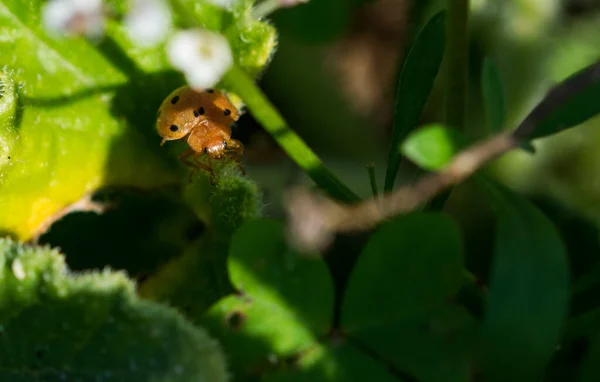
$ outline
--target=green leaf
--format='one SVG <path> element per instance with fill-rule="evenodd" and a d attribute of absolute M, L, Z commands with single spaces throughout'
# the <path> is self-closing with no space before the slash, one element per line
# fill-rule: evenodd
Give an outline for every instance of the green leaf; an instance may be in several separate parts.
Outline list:
<path fill-rule="evenodd" d="M 152 150 L 142 143 L 145 137 L 118 120 L 112 114 L 110 108 L 110 98 L 107 94 L 88 97 L 70 103 L 50 107 L 34 105 L 31 101 L 22 100 L 15 89 L 15 84 L 11 79 L 11 73 L 4 72 L 0 80 L 4 83 L 4 94 L 0 101 L 4 123 L 0 128 L 1 139 L 7 143 L 3 148 L 3 165 L 0 169 L 2 180 L 0 187 L 0 209 L 4 212 L 0 217 L 0 229 L 23 239 L 29 238 L 43 222 L 59 210 L 80 199 L 82 195 L 105 185 L 134 185 L 144 188 L 154 187 L 174 182 L 178 173 L 169 168 L 168 163 L 153 154 Z M 15 99 L 19 106 L 14 114 L 8 115 L 14 109 Z"/>
<path fill-rule="evenodd" d="M 428 99 L 438 73 L 444 53 L 445 45 L 445 25 L 446 15 L 445 11 L 440 11 L 429 20 L 418 35 L 403 64 L 397 89 L 394 117 L 394 129 L 388 159 L 388 165 L 386 173 L 384 190 L 388 192 L 392 190 L 400 164 L 401 157 L 398 148 L 400 144 L 405 138 L 418 124 L 424 107 Z"/>
<path fill-rule="evenodd" d="M 519 196 L 499 185 L 492 184 L 490 180 L 479 177 L 497 214 L 497 228 L 494 258 L 483 330 L 483 356 L 486 366 L 485 371 L 490 381 L 530 381 L 541 380 L 545 368 L 556 348 L 567 313 L 569 293 L 569 267 L 565 247 L 555 227 L 538 209 Z"/>
<path fill-rule="evenodd" d="M 416 213 L 398 218 L 380 228 L 371 238 L 357 262 L 350 279 L 342 308 L 342 331 L 351 337 L 357 339 L 381 356 L 389 360 L 403 372 L 423 381 L 465 381 L 468 374 L 468 361 L 475 320 L 461 308 L 445 305 L 456 294 L 462 284 L 462 249 L 457 228 L 448 216 L 440 214 Z"/>
<path fill-rule="evenodd" d="M 447 305 L 437 308 L 427 313 L 406 318 L 387 322 L 382 321 L 378 326 L 360 330 L 350 335 L 354 338 L 358 338 L 381 356 L 391 361 L 396 368 L 420 381 L 429 382 L 468 382 L 470 378 L 470 366 L 477 337 L 478 323 L 463 307 Z"/>
<path fill-rule="evenodd" d="M 600 106 L 596 101 L 600 95 L 600 82 L 596 82 L 591 84 L 580 92 L 565 102 L 557 106 L 544 120 L 539 123 L 534 132 L 528 139 L 535 139 L 554 134 L 576 126 L 597 115 L 600 111 Z"/>
<path fill-rule="evenodd" d="M 270 357 L 282 358 L 314 345 L 319 337 L 326 333 L 331 323 L 333 308 L 333 286 L 327 268 L 321 260 L 307 257 L 293 251 L 286 244 L 283 225 L 277 221 L 263 219 L 247 222 L 233 236 L 228 261 L 228 269 L 231 280 L 240 293 L 223 299 L 213 306 L 207 314 L 206 325 L 223 343 L 226 349 L 231 349 L 232 368 L 238 377 L 251 373 L 252 369 Z"/>
<path fill-rule="evenodd" d="M 425 169 L 431 171 L 437 171 L 442 169 L 451 161 L 452 157 L 462 149 L 466 143 L 466 139 L 456 131 L 445 126 L 437 124 L 430 124 L 422 127 L 410 134 L 408 138 L 400 145 L 400 152 L 416 164 Z"/>
<path fill-rule="evenodd" d="M 180 181 L 181 167 L 174 166 L 175 156 L 169 156 L 168 150 L 159 148 L 160 141 L 153 128 L 156 109 L 166 94 L 179 84 L 176 73 L 163 71 L 167 68 L 163 50 L 137 49 L 126 39 L 121 26 L 110 23 L 108 30 L 109 35 L 102 43 L 95 45 L 80 38 L 52 38 L 41 28 L 40 15 L 42 2 L 38 0 L 26 2 L 2 0 L 0 4 L 0 22 L 4 27 L 0 32 L 0 63 L 4 68 L 0 80 L 3 90 L 1 101 L 0 137 L 2 157 L 0 161 L 0 207 L 3 211 L 0 221 L 0 230 L 22 239 L 29 239 L 39 227 L 60 210 L 77 201 L 84 195 L 104 186 L 134 186 L 142 188 L 152 188 Z"/>
<path fill-rule="evenodd" d="M 3 27 L 0 33 L 0 54 L 2 66 L 7 65 L 17 69 L 14 80 L 22 85 L 24 94 L 30 97 L 45 97 L 74 94 L 80 91 L 102 87 L 115 86 L 126 82 L 126 77 L 88 42 L 82 39 L 60 39 L 50 37 L 43 29 L 41 19 L 41 0 L 33 0 L 25 2 L 18 0 L 1 0 L 0 5 L 0 23 Z"/>
<path fill-rule="evenodd" d="M 488 123 L 492 133 L 498 133 L 502 131 L 504 127 L 506 115 L 506 109 L 505 94 L 499 70 L 493 60 L 488 57 L 486 57 L 483 64 L 481 81 L 482 91 Z"/>
<path fill-rule="evenodd" d="M 451 218 L 445 215 L 429 213 L 415 213 L 399 217 L 384 225 L 374 233 L 361 254 L 351 275 L 344 300 L 342 311 L 342 321 L 345 332 L 352 332 L 362 328 L 376 326 L 392 318 L 408 317 L 424 312 L 444 302 L 458 291 L 462 283 L 462 246 L 457 228 Z"/>
<path fill-rule="evenodd" d="M 121 273 L 103 272 L 78 275 L 69 272 L 58 252 L 47 248 L 23 246 L 8 240 L 0 240 L 0 334 L 0 379 L 4 381 L 74 380 L 89 381 L 204 381 L 227 381 L 227 374 L 224 359 L 219 346 L 205 331 L 186 322 L 173 310 L 135 297 L 134 285 Z"/>
<path fill-rule="evenodd" d="M 595 63 L 576 73 L 554 87 L 524 120 L 515 133 L 518 138 L 532 140 L 555 134 L 578 125 L 595 116 L 600 112 L 600 105 L 596 101 L 600 95 L 600 82 L 597 78 L 597 73 L 600 63 Z"/>
<path fill-rule="evenodd" d="M 283 382 L 328 381 L 335 382 L 339 381 L 356 382 L 370 381 L 385 382 L 394 382 L 403 381 L 384 368 L 379 361 L 367 355 L 351 343 L 332 339 L 331 343 L 316 346 L 307 350 L 301 358 L 290 366 L 286 365 L 272 373 L 268 374 L 262 379 L 266 382 Z"/>
<path fill-rule="evenodd" d="M 584 360 L 583 360 L 580 372 L 579 379 L 577 379 L 581 382 L 594 382 L 600 380 L 600 335 L 595 335 L 591 340 L 591 345 Z"/>

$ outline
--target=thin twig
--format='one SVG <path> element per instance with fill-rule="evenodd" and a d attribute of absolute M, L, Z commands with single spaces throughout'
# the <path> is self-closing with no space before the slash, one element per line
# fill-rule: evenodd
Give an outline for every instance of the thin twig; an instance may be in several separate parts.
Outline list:
<path fill-rule="evenodd" d="M 412 211 L 445 189 L 464 180 L 490 161 L 518 146 L 518 142 L 511 133 L 503 133 L 472 146 L 456 155 L 450 164 L 440 172 L 426 175 L 414 185 L 402 187 L 391 193 L 385 194 L 381 200 L 371 199 L 357 205 L 343 205 L 326 198 L 315 196 L 303 189 L 295 189 L 288 193 L 286 205 L 290 219 L 290 241 L 303 251 L 320 251 L 331 243 L 335 234 L 363 231 L 374 227 L 382 222 L 400 214 Z"/>

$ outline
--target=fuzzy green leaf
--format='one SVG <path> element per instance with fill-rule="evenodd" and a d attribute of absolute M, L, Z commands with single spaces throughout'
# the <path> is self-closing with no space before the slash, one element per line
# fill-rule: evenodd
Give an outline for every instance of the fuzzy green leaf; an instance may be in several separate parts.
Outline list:
<path fill-rule="evenodd" d="M 486 178 L 480 177 L 481 184 L 484 185 L 498 218 L 494 258 L 483 330 L 483 357 L 485 362 L 487 378 L 491 381 L 532 381 L 541 380 L 546 366 L 558 345 L 561 332 L 567 313 L 569 293 L 569 267 L 565 246 L 552 222 L 535 207 L 519 196 Z"/>
<path fill-rule="evenodd" d="M 438 73 L 444 53 L 445 45 L 445 25 L 446 15 L 445 11 L 440 11 L 429 20 L 418 35 L 403 64 L 397 88 L 394 116 L 394 129 L 388 159 L 384 189 L 387 193 L 392 190 L 400 164 L 401 156 L 397 149 L 404 139 L 418 124 L 424 107 L 428 99 Z"/>
<path fill-rule="evenodd" d="M 69 272 L 62 257 L 55 250 L 25 246 L 6 240 L 0 240 L 0 331 L 0 380 L 5 381 L 73 380 L 88 381 L 227 381 L 227 374 L 224 359 L 219 346 L 205 331 L 186 322 L 173 310 L 135 297 L 134 286 L 122 273 L 103 272 L 78 275 Z"/>

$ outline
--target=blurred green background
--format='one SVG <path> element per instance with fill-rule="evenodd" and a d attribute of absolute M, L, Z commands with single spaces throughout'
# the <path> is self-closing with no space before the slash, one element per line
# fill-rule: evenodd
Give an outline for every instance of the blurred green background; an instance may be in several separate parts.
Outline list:
<path fill-rule="evenodd" d="M 439 0 L 315 0 L 300 6 L 275 12 L 273 21 L 280 32 L 279 48 L 261 80 L 261 85 L 290 124 L 340 177 L 362 196 L 371 194 L 365 165 L 374 161 L 381 186 L 391 130 L 395 84 L 404 53 L 424 21 L 444 4 Z M 479 81 L 482 61 L 486 54 L 497 62 L 506 88 L 509 128 L 514 128 L 551 86 L 599 58 L 600 2 L 589 0 L 472 0 L 471 5 L 471 29 L 470 85 L 468 122 L 470 131 L 483 131 L 485 127 Z M 592 119 L 583 126 L 533 143 L 538 152 L 534 155 L 521 151 L 508 154 L 494 166 L 495 173 L 511 186 L 523 192 L 557 201 L 595 221 L 600 213 L 600 178 L 594 176 L 600 169 L 598 147 L 597 119 Z M 236 134 L 247 144 L 248 173 L 265 187 L 269 214 L 278 215 L 282 188 L 303 178 L 284 157 L 248 114 L 243 119 Z M 423 123 L 441 120 L 441 74 L 423 117 Z"/>

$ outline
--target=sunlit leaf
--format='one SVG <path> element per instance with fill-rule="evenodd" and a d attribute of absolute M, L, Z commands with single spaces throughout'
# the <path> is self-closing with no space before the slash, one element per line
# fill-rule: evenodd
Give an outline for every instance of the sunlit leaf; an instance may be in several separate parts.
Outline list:
<path fill-rule="evenodd" d="M 432 171 L 436 171 L 440 170 L 448 164 L 452 158 L 465 145 L 466 140 L 454 130 L 438 124 L 435 124 L 422 127 L 410 134 L 408 138 L 401 144 L 399 151 L 409 159 L 424 169 Z"/>

